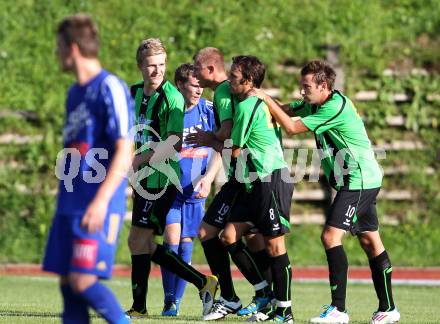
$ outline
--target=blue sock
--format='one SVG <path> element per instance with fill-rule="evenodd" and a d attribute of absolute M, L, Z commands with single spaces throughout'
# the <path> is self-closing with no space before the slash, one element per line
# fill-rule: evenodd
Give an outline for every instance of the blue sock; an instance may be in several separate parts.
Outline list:
<path fill-rule="evenodd" d="M 97 281 L 80 294 L 83 298 L 88 304 L 90 306 L 109 323 L 114 324 L 123 324 L 130 323 L 121 307 L 119 303 L 116 299 L 113 293 L 104 285 Z"/>
<path fill-rule="evenodd" d="M 162 267 L 161 266 L 162 279 L 164 294 L 164 302 L 176 301 L 175 300 L 175 278 L 179 278 L 174 273 L 169 271 Z M 173 251 L 177 254 L 179 246 L 180 245 L 170 245 L 164 242 L 163 246 L 167 249 L 169 249 Z"/>
<path fill-rule="evenodd" d="M 193 241 L 189 241 L 191 242 L 181 242 L 179 246 L 178 254 L 182 259 L 184 261 L 189 264 L 191 262 L 193 247 Z M 184 293 L 187 282 L 181 278 L 177 276 L 176 275 L 175 282 L 175 298 L 177 303 L 180 304 L 182 298 Z"/>
<path fill-rule="evenodd" d="M 62 322 L 65 324 L 79 324 L 77 323 L 85 324 L 89 324 L 89 319 L 88 306 L 86 302 L 79 295 L 74 293 L 69 284 L 64 284 L 59 286 L 62 294 L 64 307 L 62 315 Z"/>

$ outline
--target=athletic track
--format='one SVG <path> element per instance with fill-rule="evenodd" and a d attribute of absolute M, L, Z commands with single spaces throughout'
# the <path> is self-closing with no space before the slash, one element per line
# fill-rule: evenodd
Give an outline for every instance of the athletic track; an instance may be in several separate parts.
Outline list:
<path fill-rule="evenodd" d="M 415 268 L 409 267 L 393 267 L 393 284 L 426 285 L 440 286 L 440 267 Z M 327 267 L 320 266 L 316 267 L 293 267 L 293 277 L 294 281 L 314 282 L 328 282 L 328 272 Z M 51 275 L 41 270 L 41 265 L 27 264 L 2 264 L 0 267 L 0 275 L 28 275 L 34 276 Z M 355 283 L 371 283 L 370 271 L 369 267 L 349 267 L 349 281 Z M 114 276 L 126 277 L 130 276 L 130 266 L 115 265 L 113 273 Z M 156 266 L 152 266 L 151 273 L 151 277 L 160 277 L 160 268 Z M 196 268 L 203 273 L 210 273 L 209 268 L 205 265 L 196 265 Z M 241 274 L 236 267 L 232 267 L 232 273 L 235 278 L 243 278 Z"/>

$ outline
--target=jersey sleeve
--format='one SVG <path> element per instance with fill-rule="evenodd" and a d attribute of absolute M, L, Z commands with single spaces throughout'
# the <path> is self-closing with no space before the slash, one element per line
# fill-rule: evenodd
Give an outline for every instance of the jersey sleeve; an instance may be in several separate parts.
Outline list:
<path fill-rule="evenodd" d="M 169 99 L 169 114 L 167 126 L 167 133 L 173 132 L 176 133 L 183 133 L 184 113 L 185 105 L 183 96 L 177 91 L 166 97 Z"/>
<path fill-rule="evenodd" d="M 305 117 L 310 114 L 311 110 L 311 109 L 310 105 L 304 102 L 304 100 L 300 100 L 298 101 L 294 101 L 289 104 L 292 113 L 296 116 L 301 117 Z"/>
<path fill-rule="evenodd" d="M 113 142 L 120 138 L 128 138 L 130 135 L 130 131 L 133 125 L 134 119 L 133 108 L 133 100 L 132 100 L 126 85 L 114 75 L 109 75 L 104 80 L 102 88 L 102 93 L 106 110 L 105 133 Z"/>
<path fill-rule="evenodd" d="M 251 109 L 246 109 L 241 102 L 239 103 L 236 108 L 233 121 L 233 125 L 231 133 L 231 138 L 234 146 L 243 147 L 246 143 L 249 137 L 251 124 L 248 130 L 248 126 L 250 118 L 252 111 Z"/>
<path fill-rule="evenodd" d="M 222 122 L 229 119 L 231 120 L 233 119 L 231 98 L 230 94 L 223 90 L 219 93 L 215 93 L 214 98 L 214 104 L 218 114 L 220 122 Z"/>
<path fill-rule="evenodd" d="M 321 106 L 319 108 L 316 113 L 307 116 L 300 119 L 308 129 L 314 132 L 318 135 L 328 130 L 341 125 L 344 121 L 342 112 L 343 112 L 345 105 L 345 98 L 338 96 L 330 100 Z"/>

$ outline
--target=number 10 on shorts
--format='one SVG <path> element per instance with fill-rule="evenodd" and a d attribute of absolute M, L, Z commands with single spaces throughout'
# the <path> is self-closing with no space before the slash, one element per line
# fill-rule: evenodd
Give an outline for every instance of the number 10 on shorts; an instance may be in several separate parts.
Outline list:
<path fill-rule="evenodd" d="M 351 222 L 351 220 L 355 214 L 356 208 L 355 206 L 349 205 L 347 210 L 345 214 L 346 218 L 344 224 L 348 226 L 350 226 Z"/>

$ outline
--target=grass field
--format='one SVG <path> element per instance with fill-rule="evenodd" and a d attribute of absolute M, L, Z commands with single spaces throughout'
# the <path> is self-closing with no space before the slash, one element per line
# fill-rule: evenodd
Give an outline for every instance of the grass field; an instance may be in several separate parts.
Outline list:
<path fill-rule="evenodd" d="M 56 279 L 52 277 L 29 277 L 5 276 L 0 278 L 0 323 L 60 323 L 59 314 L 61 310 L 61 300 L 58 292 Z M 395 298 L 401 312 L 402 318 L 401 323 L 440 323 L 440 317 L 437 312 L 440 307 L 439 288 L 433 287 L 395 286 Z M 151 318 L 144 320 L 137 320 L 133 323 L 203 323 L 200 319 L 201 305 L 195 288 L 188 286 L 186 294 L 181 306 L 181 315 L 176 318 L 169 319 L 159 316 L 162 306 L 163 296 L 160 279 L 151 279 L 150 284 L 150 293 L 148 297 L 148 307 Z M 308 319 L 317 314 L 321 306 L 328 302 L 328 287 L 324 284 L 294 282 L 293 288 L 294 304 L 296 323 L 307 323 Z M 372 312 L 376 306 L 376 298 L 371 285 L 354 285 L 349 285 L 348 294 L 348 308 L 352 323 L 368 323 Z M 128 278 L 115 278 L 109 284 L 126 309 L 131 301 L 130 283 Z M 244 281 L 240 280 L 236 282 L 237 291 L 243 302 L 247 303 L 251 297 L 251 287 Z M 227 318 L 227 323 L 238 323 L 244 320 L 231 316 Z M 104 321 L 94 316 L 92 323 L 103 323 Z"/>

